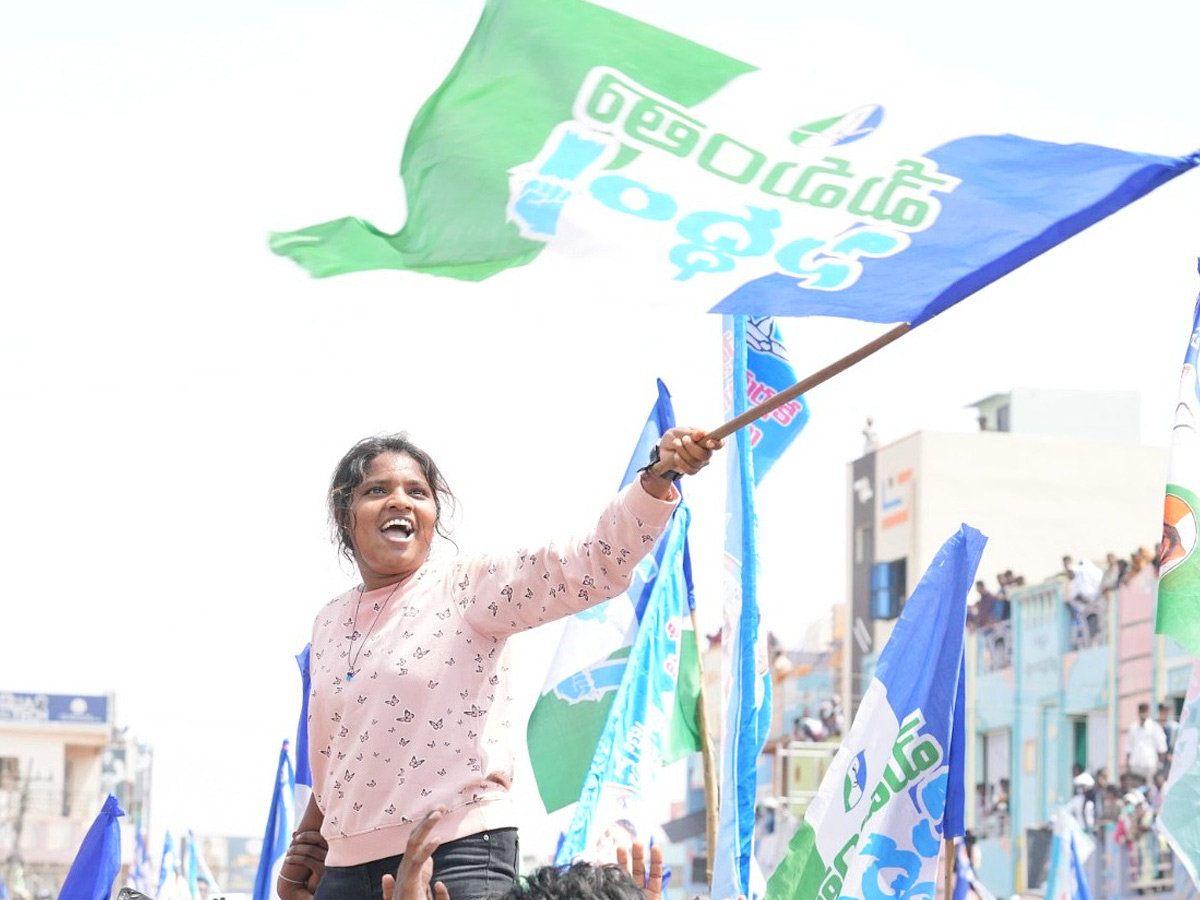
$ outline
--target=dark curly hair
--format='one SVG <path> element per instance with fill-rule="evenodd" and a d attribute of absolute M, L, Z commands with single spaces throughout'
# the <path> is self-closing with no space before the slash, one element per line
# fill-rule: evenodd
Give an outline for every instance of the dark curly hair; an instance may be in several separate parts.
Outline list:
<path fill-rule="evenodd" d="M 400 433 L 368 437 L 357 442 L 340 460 L 331 478 L 327 499 L 334 541 L 342 555 L 352 563 L 356 562 L 352 537 L 353 525 L 352 506 L 354 490 L 364 482 L 367 471 L 378 456 L 387 453 L 407 455 L 416 462 L 434 493 L 437 515 L 436 525 L 437 533 L 445 537 L 442 515 L 444 508 L 453 508 L 456 500 L 440 470 L 430 455 L 410 441 L 406 433 Z"/>
<path fill-rule="evenodd" d="M 494 900 L 645 900 L 645 895 L 626 870 L 617 865 L 597 865 L 580 861 L 566 867 L 542 866 L 501 894 Z"/>

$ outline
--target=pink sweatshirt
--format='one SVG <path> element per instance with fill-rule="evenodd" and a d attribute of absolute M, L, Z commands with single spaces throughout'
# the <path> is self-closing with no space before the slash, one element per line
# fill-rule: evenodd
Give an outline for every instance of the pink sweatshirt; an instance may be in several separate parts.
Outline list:
<path fill-rule="evenodd" d="M 315 798 L 324 815 L 322 832 L 329 845 L 327 866 L 348 866 L 403 853 L 413 825 L 438 803 L 449 808 L 433 835 L 440 842 L 519 823 L 508 793 L 513 771 L 513 722 L 506 648 L 508 635 L 572 614 L 625 591 L 633 570 L 665 527 L 676 504 L 651 498 L 636 481 L 608 505 L 591 534 L 538 549 L 429 562 L 394 592 L 389 586 L 361 595 L 355 587 L 321 609 L 313 625 L 308 729 Z M 346 680 L 351 658 L 349 635 L 356 628 L 364 636 L 354 643 L 354 679 Z"/>

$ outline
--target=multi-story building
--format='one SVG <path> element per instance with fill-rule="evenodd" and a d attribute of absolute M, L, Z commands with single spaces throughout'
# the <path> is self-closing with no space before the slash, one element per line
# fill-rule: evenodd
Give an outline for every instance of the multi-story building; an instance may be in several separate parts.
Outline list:
<path fill-rule="evenodd" d="M 1061 570 L 1063 556 L 1103 560 L 1109 551 L 1128 556 L 1131 549 L 1157 540 L 1166 470 L 1166 449 L 1140 445 L 1140 415 L 1135 394 L 1019 390 L 978 401 L 980 431 L 963 433 L 921 431 L 875 449 L 849 464 L 846 661 L 841 694 L 851 715 L 871 677 L 876 660 L 907 597 L 943 542 L 965 521 L 989 537 L 978 577 L 994 585 L 996 573 L 1010 572 L 1034 584 Z"/>
<path fill-rule="evenodd" d="M 23 887 L 32 895 L 55 895 L 88 829 L 111 792 L 127 815 L 121 820 L 124 847 L 132 847 L 133 823 L 149 813 L 146 807 L 150 791 L 151 752 L 115 726 L 115 701 L 111 695 L 0 692 L 0 872 L 10 887 Z"/>

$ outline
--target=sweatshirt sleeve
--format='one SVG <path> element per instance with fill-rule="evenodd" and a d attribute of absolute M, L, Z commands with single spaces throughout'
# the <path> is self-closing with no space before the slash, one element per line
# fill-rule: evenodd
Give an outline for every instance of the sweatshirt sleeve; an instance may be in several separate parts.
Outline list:
<path fill-rule="evenodd" d="M 584 535 L 551 542 L 542 547 L 471 558 L 452 565 L 451 575 L 455 602 L 468 623 L 482 634 L 502 635 L 532 628 L 577 612 L 625 592 L 637 563 L 651 550 L 668 523 L 679 500 L 662 501 L 650 496 L 636 480 L 622 491 L 608 504 L 591 531 Z"/>

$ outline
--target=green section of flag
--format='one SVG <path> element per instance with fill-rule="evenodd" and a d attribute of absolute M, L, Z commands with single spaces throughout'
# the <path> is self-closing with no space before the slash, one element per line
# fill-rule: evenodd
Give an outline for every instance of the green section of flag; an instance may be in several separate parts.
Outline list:
<path fill-rule="evenodd" d="M 572 118 L 572 104 L 587 72 L 600 64 L 617 68 L 647 87 L 685 106 L 693 106 L 753 67 L 675 35 L 580 0 L 489 0 L 467 47 L 444 82 L 420 110 L 410 130 L 401 165 L 409 215 L 401 232 L 391 236 L 358 218 L 344 218 L 291 232 L 271 234 L 272 251 L 292 259 L 318 277 L 372 269 L 409 269 L 466 280 L 481 280 L 505 269 L 531 262 L 545 245 L 522 237 L 506 219 L 510 169 L 534 159 L 554 126 Z"/>
<path fill-rule="evenodd" d="M 1183 558 L 1160 577 L 1156 618 L 1156 633 L 1169 635 L 1192 655 L 1200 656 L 1200 555 L 1195 544 L 1195 517 L 1191 511 L 1200 510 L 1200 498 L 1190 490 L 1175 484 L 1167 484 L 1166 510 L 1164 518 L 1164 536 L 1175 523 L 1171 522 L 1173 508 L 1177 510 L 1182 506 L 1187 508 L 1192 521 L 1190 529 L 1179 528 L 1186 536 L 1187 545 L 1180 548 Z"/>
<path fill-rule="evenodd" d="M 670 730 L 664 749 L 664 764 L 674 762 L 702 749 L 699 709 L 702 676 L 700 671 L 699 656 L 695 631 L 687 626 L 681 636 L 679 669 L 676 686 L 675 701 Z"/>
<path fill-rule="evenodd" d="M 817 897 L 827 867 L 816 849 L 816 835 L 812 826 L 804 821 L 790 841 L 787 854 L 767 881 L 765 900 L 798 900 Z M 840 891 L 832 896 L 840 896 Z"/>
<path fill-rule="evenodd" d="M 528 753 L 540 796 L 547 811 L 552 812 L 577 802 L 617 692 L 614 688 L 604 693 L 598 700 L 588 700 L 571 703 L 560 697 L 552 690 L 542 694 L 531 712 L 527 726 Z M 607 660 L 627 659 L 632 648 L 626 645 L 610 655 Z"/>

